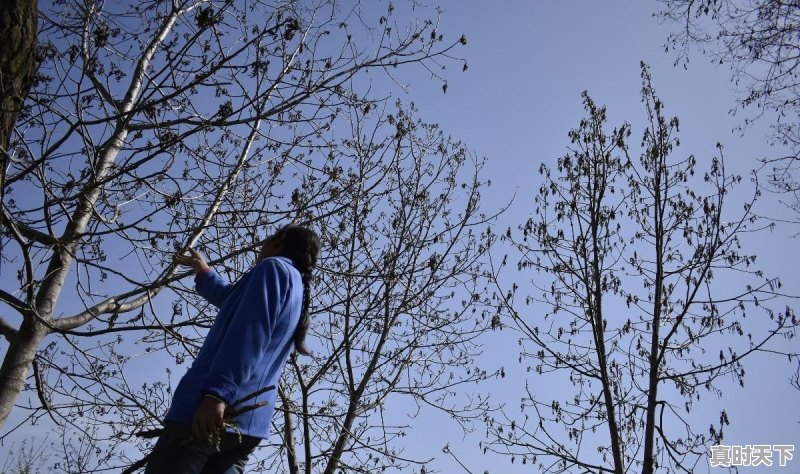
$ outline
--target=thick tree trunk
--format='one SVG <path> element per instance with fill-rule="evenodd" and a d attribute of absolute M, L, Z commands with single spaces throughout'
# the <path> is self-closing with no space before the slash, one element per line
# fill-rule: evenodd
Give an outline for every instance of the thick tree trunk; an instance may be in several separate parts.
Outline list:
<path fill-rule="evenodd" d="M 0 0 L 0 206 L 4 202 L 6 174 L 10 151 L 10 141 L 17 118 L 33 81 L 36 65 L 35 57 L 37 41 L 37 0 Z M 0 416 L 0 426 L 4 425 L 18 395 L 24 387 L 29 369 L 33 361 L 39 344 L 49 331 L 45 326 L 33 318 L 26 318 L 19 330 L 10 337 L 10 343 L 0 368 Z M 0 212 L 0 233 L 4 224 Z"/>
<path fill-rule="evenodd" d="M 32 84 L 36 67 L 35 53 L 37 42 L 37 0 L 0 0 L 0 203 L 4 202 L 4 193 L 6 172 L 9 155 L 10 138 L 20 110 Z M 0 213 L 0 229 L 2 229 L 2 213 Z"/>
<path fill-rule="evenodd" d="M 0 392 L 0 426 L 4 425 L 11 411 L 18 396 L 24 388 L 29 370 L 35 357 L 39 345 L 43 339 L 49 332 L 48 328 L 40 322 L 32 318 L 26 318 L 19 330 L 13 337 L 0 368 L 0 387 L 4 387 Z"/>

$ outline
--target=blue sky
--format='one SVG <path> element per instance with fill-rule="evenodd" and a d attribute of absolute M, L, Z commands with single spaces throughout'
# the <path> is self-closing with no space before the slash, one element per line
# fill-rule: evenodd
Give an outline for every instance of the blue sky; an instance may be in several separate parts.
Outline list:
<path fill-rule="evenodd" d="M 639 141 L 644 115 L 639 94 L 641 86 L 639 61 L 650 63 L 654 84 L 670 115 L 681 117 L 681 144 L 677 155 L 695 154 L 701 164 L 715 155 L 717 142 L 724 143 L 727 165 L 743 175 L 758 166 L 758 160 L 781 154 L 767 144 L 767 120 L 741 134 L 737 129 L 744 117 L 728 113 L 735 104 L 735 91 L 727 68 L 694 53 L 687 69 L 674 66 L 675 55 L 664 52 L 664 43 L 672 25 L 660 25 L 652 15 L 658 3 L 628 0 L 614 2 L 442 0 L 442 32 L 452 40 L 465 33 L 469 45 L 458 50 L 470 67 L 462 74 L 459 63 L 451 63 L 444 74 L 448 81 L 447 94 L 442 94 L 441 83 L 419 68 L 400 72 L 397 80 L 409 84 L 408 93 L 393 91 L 395 97 L 416 102 L 423 120 L 439 123 L 446 132 L 463 141 L 473 152 L 488 159 L 485 174 L 494 184 L 483 196 L 486 209 L 498 208 L 516 195 L 513 205 L 497 224 L 500 229 L 522 223 L 532 210 L 532 198 L 540 183 L 537 168 L 541 162 L 552 164 L 566 152 L 567 134 L 584 114 L 579 93 L 587 89 L 596 102 L 607 106 L 611 126 L 628 120 L 633 126 L 632 144 Z M 724 401 L 733 422 L 725 437 L 729 444 L 796 444 L 800 437 L 800 418 L 796 409 L 800 394 L 789 386 L 790 367 L 783 358 L 760 356 L 749 361 L 745 389 L 727 387 Z M 530 466 L 513 465 L 505 458 L 480 455 L 477 443 L 484 438 L 481 425 L 466 439 L 440 414 L 425 412 L 411 422 L 415 426 L 407 440 L 407 453 L 419 458 L 438 457 L 428 468 L 444 473 L 466 472 L 441 451 L 446 442 L 473 473 L 502 473 L 531 472 Z M 526 374 L 517 362 L 517 348 L 514 334 L 504 331 L 486 335 L 482 365 L 489 372 L 504 367 L 508 377 L 476 388 L 491 394 L 496 403 L 516 403 Z M 789 237 L 800 230 L 780 225 L 774 232 L 748 242 L 766 273 L 780 276 L 787 292 L 799 294 L 797 240 Z M 557 396 L 562 388 L 551 380 L 529 378 L 532 387 L 544 396 Z M 715 421 L 720 403 L 706 397 L 708 411 L 695 410 L 700 426 Z M 778 217 L 785 214 L 776 199 L 765 196 L 760 210 Z M 393 415 L 402 422 L 409 408 L 398 404 Z M 752 468 L 742 472 L 782 472 Z M 20 439 L 32 432 L 22 431 Z"/>

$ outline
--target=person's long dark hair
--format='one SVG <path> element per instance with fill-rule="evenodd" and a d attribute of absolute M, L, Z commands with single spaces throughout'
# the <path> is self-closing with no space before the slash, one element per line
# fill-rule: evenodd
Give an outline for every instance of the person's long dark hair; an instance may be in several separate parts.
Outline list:
<path fill-rule="evenodd" d="M 277 231 L 271 238 L 283 240 L 283 255 L 291 260 L 301 274 L 303 286 L 303 300 L 300 320 L 294 335 L 294 345 L 297 352 L 304 355 L 312 355 L 305 344 L 305 339 L 310 323 L 309 309 L 311 296 L 311 286 L 313 275 L 313 270 L 316 265 L 320 250 L 321 244 L 319 236 L 312 230 L 302 225 L 288 225 Z"/>

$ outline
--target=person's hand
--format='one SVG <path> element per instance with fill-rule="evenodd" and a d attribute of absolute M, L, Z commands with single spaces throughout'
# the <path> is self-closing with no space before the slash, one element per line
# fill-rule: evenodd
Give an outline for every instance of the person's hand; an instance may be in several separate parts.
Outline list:
<path fill-rule="evenodd" d="M 197 274 L 202 271 L 209 268 L 204 258 L 198 251 L 193 248 L 188 249 L 190 255 L 185 255 L 180 253 L 173 255 L 173 262 L 180 265 L 191 266 Z"/>
<path fill-rule="evenodd" d="M 217 399 L 205 396 L 196 411 L 192 423 L 192 433 L 195 439 L 202 441 L 210 441 L 214 443 L 219 440 L 219 436 L 224 430 L 224 419 L 225 403 Z"/>

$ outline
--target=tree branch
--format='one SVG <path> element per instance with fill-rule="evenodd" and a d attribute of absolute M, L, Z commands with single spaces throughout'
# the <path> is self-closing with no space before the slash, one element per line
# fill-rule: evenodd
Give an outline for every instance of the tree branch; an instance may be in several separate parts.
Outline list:
<path fill-rule="evenodd" d="M 7 341 L 11 343 L 16 336 L 19 331 L 4 320 L 1 316 L 0 318 L 0 335 L 4 336 Z"/>
<path fill-rule="evenodd" d="M 287 409 L 283 411 L 284 419 L 284 445 L 287 450 L 287 461 L 290 474 L 299 474 L 299 468 L 297 462 L 297 458 L 295 441 L 293 433 L 294 427 L 291 418 L 292 414 L 291 410 Z M 278 392 L 282 403 L 286 408 L 290 407 L 290 401 L 285 392 L 284 385 L 279 385 Z"/>
<path fill-rule="evenodd" d="M 81 326 L 102 314 L 123 313 L 132 311 L 141 307 L 149 301 L 168 285 L 193 274 L 193 270 L 174 274 L 174 269 L 166 272 L 165 276 L 151 283 L 118 295 L 110 297 L 103 301 L 75 315 L 54 320 L 52 324 L 52 329 L 61 332 L 66 332 Z M 213 266 L 241 254 L 249 252 L 261 246 L 264 241 L 259 241 L 222 257 L 209 261 L 209 266 Z M 131 300 L 128 298 L 136 298 Z"/>
<path fill-rule="evenodd" d="M 2 216 L 4 225 L 12 227 L 22 236 L 30 240 L 46 245 L 56 245 L 61 242 L 56 237 L 42 232 L 18 221 L 14 220 L 5 207 L 3 206 Z"/>
<path fill-rule="evenodd" d="M 14 296 L 4 290 L 0 289 L 0 301 L 12 307 L 24 315 L 24 310 L 30 307 Z"/>

